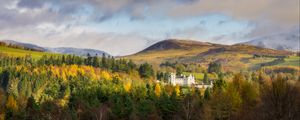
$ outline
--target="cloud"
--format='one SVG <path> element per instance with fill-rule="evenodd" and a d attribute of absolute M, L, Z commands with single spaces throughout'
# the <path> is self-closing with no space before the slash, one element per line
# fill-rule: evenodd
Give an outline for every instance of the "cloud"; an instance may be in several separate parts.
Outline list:
<path fill-rule="evenodd" d="M 13 0 L 10 2 L 6 2 L 4 5 L 0 6 L 0 30 L 7 29 L 11 29 L 19 27 L 23 27 L 29 25 L 34 25 L 38 24 L 42 22 L 53 22 L 64 21 L 71 18 L 69 17 L 71 16 L 65 16 L 61 14 L 51 11 L 49 6 L 43 6 L 37 7 L 37 5 L 32 5 L 33 8 L 27 8 L 19 7 L 18 5 L 19 1 L 15 1 Z"/>
<path fill-rule="evenodd" d="M 0 39 L 13 39 L 22 41 L 36 43 L 45 46 L 68 46 L 70 47 L 95 48 L 109 52 L 116 55 L 133 53 L 138 51 L 156 41 L 169 38 L 198 39 L 213 42 L 225 43 L 230 44 L 258 36 L 261 36 L 279 31 L 287 31 L 291 29 L 299 28 L 299 0 L 261 0 L 257 1 L 251 0 L 158 0 L 14 0 L 6 1 L 0 0 Z M 212 15 L 218 15 L 225 16 L 229 18 L 224 20 L 217 17 L 209 20 L 198 19 L 198 17 L 209 17 Z M 117 16 L 126 16 L 131 19 L 125 22 L 123 18 Z"/>
<path fill-rule="evenodd" d="M 0 40 L 9 39 L 16 40 L 22 42 L 31 43 L 46 47 L 68 47 L 85 48 L 89 48 L 103 50 L 113 55 L 127 55 L 132 54 L 138 51 L 142 50 L 147 47 L 151 44 L 155 42 L 154 40 L 144 37 L 134 33 L 123 34 L 109 33 L 100 33 L 96 31 L 91 28 L 79 25 L 42 23 L 35 27 L 31 26 L 28 26 L 24 28 L 10 29 L 5 30 L 0 32 L 1 36 L 0 35 Z"/>
<path fill-rule="evenodd" d="M 231 16 L 235 18 L 247 20 L 260 21 L 266 21 L 283 24 L 299 24 L 299 0 L 290 0 L 286 1 L 278 0 L 262 0 L 258 1 L 248 0 L 198 0 L 193 3 L 188 5 L 182 4 L 172 8 L 168 10 L 168 14 L 172 16 L 189 16 L 205 14 L 210 13 L 220 13 Z"/>
<path fill-rule="evenodd" d="M 164 14 L 175 17 L 180 17 L 200 15 L 211 13 L 220 13 L 228 15 L 236 18 L 256 21 L 259 20 L 267 20 L 273 22 L 284 24 L 299 24 L 299 0 L 290 0 L 286 1 L 280 0 L 262 0 L 258 1 L 248 0 L 162 0 L 158 1 L 152 0 L 124 0 L 120 1 L 110 0 L 71 0 L 73 1 L 65 0 L 42 0 L 44 1 L 36 0 L 21 0 L 18 4 L 19 7 L 36 8 L 40 8 L 46 4 L 50 4 L 59 6 L 60 11 L 74 11 L 81 5 L 90 5 L 99 10 L 108 16 L 107 14 L 114 14 L 122 12 L 126 12 L 133 16 L 144 16 L 144 10 L 146 7 L 149 14 Z"/>
<path fill-rule="evenodd" d="M 21 7 L 36 8 L 41 8 L 43 5 L 43 1 L 39 0 L 21 0 L 20 3 L 19 1 L 17 5 Z"/>

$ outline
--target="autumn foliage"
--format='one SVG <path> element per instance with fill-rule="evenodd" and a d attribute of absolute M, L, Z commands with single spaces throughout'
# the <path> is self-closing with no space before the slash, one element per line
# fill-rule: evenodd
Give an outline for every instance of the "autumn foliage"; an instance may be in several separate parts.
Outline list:
<path fill-rule="evenodd" d="M 154 71 L 151 65 L 146 63 L 141 65 L 137 65 L 130 61 L 108 57 L 99 58 L 90 56 L 85 58 L 70 55 L 61 57 L 45 56 L 38 60 L 34 60 L 29 57 L 25 58 L 13 58 L 5 56 L 0 56 L 0 119 L 78 119 L 154 119 L 183 119 L 194 120 L 203 119 L 208 120 L 213 119 L 222 120 L 235 119 L 239 120 L 266 119 L 278 119 L 282 120 L 289 119 L 300 119 L 299 111 L 300 101 L 300 90 L 299 73 L 294 69 L 285 73 L 281 72 L 282 68 L 273 67 L 273 73 L 271 68 L 267 68 L 260 70 L 251 72 L 229 73 L 223 73 L 218 64 L 211 65 L 209 70 L 217 76 L 213 79 L 213 88 L 201 89 L 194 85 L 190 86 L 181 86 L 177 85 L 173 86 L 163 81 L 168 74 L 156 75 L 161 77 L 159 83 L 155 78 Z M 206 75 L 206 82 L 212 79 Z"/>

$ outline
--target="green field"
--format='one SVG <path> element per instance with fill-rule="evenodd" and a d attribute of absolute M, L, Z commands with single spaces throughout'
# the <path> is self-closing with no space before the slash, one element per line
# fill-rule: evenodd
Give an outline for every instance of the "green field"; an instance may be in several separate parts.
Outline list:
<path fill-rule="evenodd" d="M 194 75 L 196 79 L 203 79 L 204 78 L 204 74 L 202 73 L 193 73 L 187 72 L 183 72 L 184 75 L 190 75 L 190 74 Z"/>
<path fill-rule="evenodd" d="M 296 66 L 300 67 L 300 57 L 295 56 L 291 56 L 288 58 L 283 59 L 286 61 L 283 63 L 278 64 L 275 66 Z"/>
<path fill-rule="evenodd" d="M 198 83 L 203 80 L 204 76 L 204 73 L 195 73 L 187 72 L 183 72 L 183 74 L 187 76 L 191 74 L 195 77 L 196 82 L 198 82 Z"/>
<path fill-rule="evenodd" d="M 23 57 L 27 55 L 31 55 L 32 58 L 37 59 L 41 58 L 44 55 L 58 55 L 60 54 L 55 54 L 51 53 L 43 52 L 32 51 L 20 49 L 3 46 L 0 46 L 0 53 L 6 54 L 6 55 L 10 56 L 19 57 Z"/>

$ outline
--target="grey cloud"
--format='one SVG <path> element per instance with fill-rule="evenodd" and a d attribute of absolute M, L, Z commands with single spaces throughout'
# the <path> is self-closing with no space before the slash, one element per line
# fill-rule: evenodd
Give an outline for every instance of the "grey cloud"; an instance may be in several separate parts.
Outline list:
<path fill-rule="evenodd" d="M 47 13 L 46 11 L 41 11 L 41 12 L 37 14 L 27 13 L 23 13 L 21 14 L 17 12 L 13 11 L 6 11 L 4 12 L 0 12 L 0 18 L 1 16 L 0 24 L 1 22 L 1 27 L 0 29 L 11 29 L 15 27 L 21 27 L 32 24 L 36 24 L 40 22 L 52 22 L 59 19 L 63 19 L 65 17 L 58 17 L 58 15 L 56 14 Z"/>
<path fill-rule="evenodd" d="M 192 28 L 182 29 L 174 29 L 173 31 L 166 33 L 165 39 L 175 38 L 182 39 L 192 39 L 197 40 L 197 38 L 201 38 L 202 35 L 203 37 L 203 35 L 208 33 L 203 29 L 200 27 L 190 27 Z M 208 41 L 203 39 L 202 39 L 199 41 Z"/>
<path fill-rule="evenodd" d="M 217 36 L 213 37 L 211 41 L 210 42 L 220 43 L 225 44 L 233 44 L 242 42 L 246 42 L 245 38 L 244 40 L 244 34 L 242 33 L 237 32 L 229 34 L 224 34 Z"/>
<path fill-rule="evenodd" d="M 290 0 L 286 1 L 280 0 L 261 0 L 257 1 L 251 0 L 222 0 L 224 1 L 216 0 L 200 0 L 189 5 L 181 5 L 170 8 L 168 14 L 172 16 L 185 16 L 198 15 L 210 13 L 220 13 L 231 16 L 235 18 L 247 20 L 252 20 L 258 22 L 262 20 L 266 20 L 272 22 L 283 24 L 299 24 L 299 0 Z"/>
<path fill-rule="evenodd" d="M 36 8 L 41 8 L 44 4 L 45 3 L 41 0 L 21 0 L 20 3 L 19 1 L 17 5 L 20 7 Z"/>
<path fill-rule="evenodd" d="M 63 15 L 51 10 L 50 8 L 45 6 L 41 3 L 35 4 L 29 4 L 28 2 L 33 0 L 27 0 L 20 5 L 23 7 L 18 6 L 22 1 L 17 2 L 12 0 L 13 1 L 8 2 L 7 1 L 5 5 L 0 6 L 0 28 L 1 30 L 6 29 L 13 29 L 18 27 L 22 27 L 30 25 L 34 25 L 45 22 L 57 23 L 58 22 L 68 20 L 70 19 L 70 16 L 67 16 Z"/>
<path fill-rule="evenodd" d="M 151 15 L 164 14 L 170 17 L 182 17 L 199 15 L 203 15 L 211 13 L 219 13 L 231 16 L 235 18 L 253 21 L 258 22 L 263 20 L 276 23 L 292 25 L 299 24 L 299 0 L 290 0 L 286 1 L 280 0 L 262 0 L 258 1 L 248 0 L 222 0 L 224 1 L 216 0 L 162 0 L 158 1 L 154 0 L 93 0 L 45 0 L 21 0 L 18 5 L 22 7 L 32 8 L 41 7 L 45 4 L 52 4 L 58 6 L 59 10 L 62 14 L 71 13 L 79 9 L 83 5 L 89 5 L 96 9 L 97 12 L 101 11 L 105 15 L 100 15 L 104 17 L 100 17 L 100 21 L 119 13 L 125 12 L 133 17 L 131 18 L 143 18 L 143 16 Z M 143 12 L 145 8 L 148 8 L 147 13 Z"/>

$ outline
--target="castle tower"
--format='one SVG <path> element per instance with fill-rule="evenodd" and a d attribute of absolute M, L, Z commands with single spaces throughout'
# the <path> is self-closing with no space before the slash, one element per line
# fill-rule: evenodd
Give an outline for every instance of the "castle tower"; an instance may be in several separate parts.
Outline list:
<path fill-rule="evenodd" d="M 169 83 L 173 84 L 171 85 L 176 85 L 176 74 L 175 73 L 171 73 L 169 79 Z"/>

